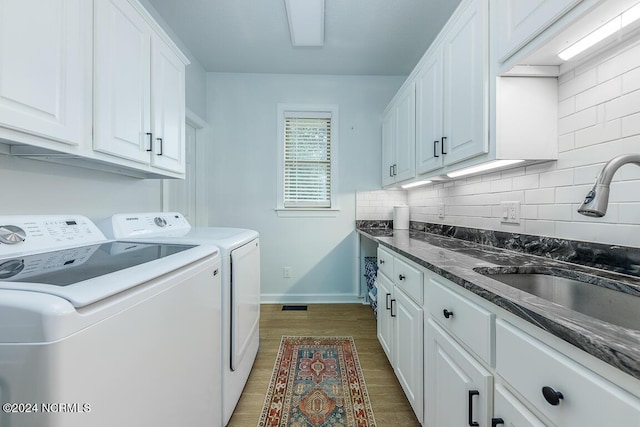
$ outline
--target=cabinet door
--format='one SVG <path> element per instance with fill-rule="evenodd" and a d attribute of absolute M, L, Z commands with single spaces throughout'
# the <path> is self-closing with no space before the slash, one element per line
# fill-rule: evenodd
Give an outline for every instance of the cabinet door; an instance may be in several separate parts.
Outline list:
<path fill-rule="evenodd" d="M 415 177 L 415 85 L 412 83 L 407 87 L 402 95 L 398 100 L 395 110 L 395 133 L 396 157 L 395 180 L 398 182 Z"/>
<path fill-rule="evenodd" d="M 394 358 L 395 362 L 394 369 L 397 377 L 418 419 L 422 424 L 423 418 L 423 368 L 424 364 L 423 351 L 423 310 L 396 287 L 394 295 L 395 302 L 392 307 L 395 324 L 394 329 Z"/>
<path fill-rule="evenodd" d="M 544 423 L 534 415 L 510 392 L 506 388 L 500 384 L 496 384 L 494 398 L 494 414 L 493 419 L 495 424 L 510 427 L 545 427 Z"/>
<path fill-rule="evenodd" d="M 150 89 L 151 31 L 146 22 L 130 4 L 127 0 L 97 0 L 95 4 L 94 59 L 94 150 L 106 153 L 142 163 L 149 163 L 152 138 L 151 132 Z"/>
<path fill-rule="evenodd" d="M 445 164 L 451 164 L 488 152 L 488 139 L 486 130 L 488 100 L 487 75 L 488 42 L 487 21 L 487 0 L 473 0 L 448 31 L 443 41 L 444 59 L 444 136 L 447 140 L 443 143 Z"/>
<path fill-rule="evenodd" d="M 394 120 L 394 109 L 390 108 L 383 117 L 382 130 L 382 185 L 383 187 L 394 183 L 395 181 L 393 166 L 395 161 L 395 150 L 394 135 L 395 131 Z"/>
<path fill-rule="evenodd" d="M 416 174 L 422 174 L 442 167 L 443 161 L 441 139 L 443 135 L 442 126 L 443 122 L 442 111 L 443 106 L 442 73 L 443 62 L 441 49 L 436 49 L 425 62 L 416 80 Z"/>
<path fill-rule="evenodd" d="M 0 125 L 73 145 L 79 145 L 89 137 L 90 126 L 91 62 L 91 4 L 85 0 L 0 0 Z"/>
<path fill-rule="evenodd" d="M 383 274 L 378 273 L 376 281 L 376 286 L 378 290 L 377 331 L 378 339 L 392 366 L 394 362 L 393 357 L 393 320 L 391 316 L 391 300 L 393 296 L 393 283 Z"/>
<path fill-rule="evenodd" d="M 185 67 L 183 63 L 163 41 L 156 37 L 152 40 L 152 93 L 153 135 L 154 141 L 151 162 L 153 166 L 177 172 L 184 173 L 185 168 Z"/>
<path fill-rule="evenodd" d="M 480 427 L 490 427 L 490 417 L 492 404 L 493 376 L 483 367 L 451 337 L 429 318 L 427 322 L 426 345 L 425 405 L 426 425 L 431 426 L 461 426 L 472 425 L 470 421 L 477 422 Z"/>
<path fill-rule="evenodd" d="M 559 18 L 583 0 L 497 0 L 497 15 L 496 30 L 498 34 L 497 45 L 497 51 L 498 57 L 501 62 L 506 60 L 518 50 L 552 24 Z"/>

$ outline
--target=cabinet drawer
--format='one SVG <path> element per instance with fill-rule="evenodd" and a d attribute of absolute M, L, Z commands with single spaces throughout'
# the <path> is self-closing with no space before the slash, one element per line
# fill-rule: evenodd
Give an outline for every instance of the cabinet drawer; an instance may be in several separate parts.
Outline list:
<path fill-rule="evenodd" d="M 426 305 L 432 318 L 436 320 L 455 336 L 468 346 L 481 358 L 489 364 L 493 364 L 493 355 L 492 351 L 494 314 L 482 308 L 460 295 L 446 288 L 446 286 L 440 283 L 446 280 L 439 277 L 428 277 Z"/>
<path fill-rule="evenodd" d="M 392 254 L 383 249 L 378 247 L 377 253 L 378 259 L 377 261 L 379 270 L 383 273 L 389 278 L 393 279 L 394 258 Z"/>
<path fill-rule="evenodd" d="M 556 425 L 565 427 L 582 426 L 626 426 L 637 425 L 640 418 L 640 400 L 534 338 L 502 320 L 497 320 L 496 325 L 496 371 L 525 398 Z M 543 397 L 543 387 L 549 387 L 563 395 L 554 406 Z"/>
<path fill-rule="evenodd" d="M 396 285 L 406 293 L 410 297 L 419 304 L 423 305 L 423 287 L 422 272 L 403 261 L 397 258 L 394 258 L 393 278 Z"/>

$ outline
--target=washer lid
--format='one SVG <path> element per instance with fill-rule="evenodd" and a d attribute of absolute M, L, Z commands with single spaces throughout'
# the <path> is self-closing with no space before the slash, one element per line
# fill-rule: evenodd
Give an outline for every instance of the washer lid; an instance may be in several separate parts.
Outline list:
<path fill-rule="evenodd" d="M 59 296 L 68 300 L 76 307 L 82 307 L 136 286 L 212 254 L 217 255 L 217 248 L 213 247 L 173 244 L 137 243 L 115 241 L 101 244 L 78 247 L 8 259 L 0 260 L 0 289 L 30 290 Z"/>

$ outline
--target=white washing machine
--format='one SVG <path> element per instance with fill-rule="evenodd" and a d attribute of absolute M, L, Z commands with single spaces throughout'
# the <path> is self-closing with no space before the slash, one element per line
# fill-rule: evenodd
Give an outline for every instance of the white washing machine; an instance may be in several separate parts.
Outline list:
<path fill-rule="evenodd" d="M 260 291 L 260 257 L 259 236 L 256 231 L 236 228 L 212 227 L 192 227 L 182 214 L 175 212 L 162 212 L 158 213 L 131 213 L 117 214 L 97 225 L 109 238 L 133 240 L 141 242 L 164 242 L 188 244 L 210 244 L 218 247 L 221 255 L 222 287 L 222 424 L 227 424 L 237 404 L 254 363 L 259 345 Z"/>
<path fill-rule="evenodd" d="M 61 427 L 220 426 L 220 374 L 210 361 L 220 359 L 217 344 L 220 334 L 220 255 L 215 246 L 121 242 L 108 240 L 89 219 L 77 215 L 0 217 L 0 427 Z"/>

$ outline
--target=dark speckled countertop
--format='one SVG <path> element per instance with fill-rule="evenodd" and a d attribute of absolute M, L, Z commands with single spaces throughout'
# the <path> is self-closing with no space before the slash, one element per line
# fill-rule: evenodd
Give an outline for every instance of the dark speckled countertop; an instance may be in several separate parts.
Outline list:
<path fill-rule="evenodd" d="M 470 241 L 414 230 L 370 229 L 358 228 L 359 233 L 395 251 L 422 266 L 564 340 L 640 380 L 640 325 L 634 328 L 621 327 L 568 309 L 490 278 L 473 270 L 482 267 L 489 271 L 501 267 L 513 269 L 525 269 L 534 267 L 561 269 L 588 278 L 590 283 L 630 294 L 629 298 L 640 297 L 640 278 L 608 271 L 484 245 Z"/>

